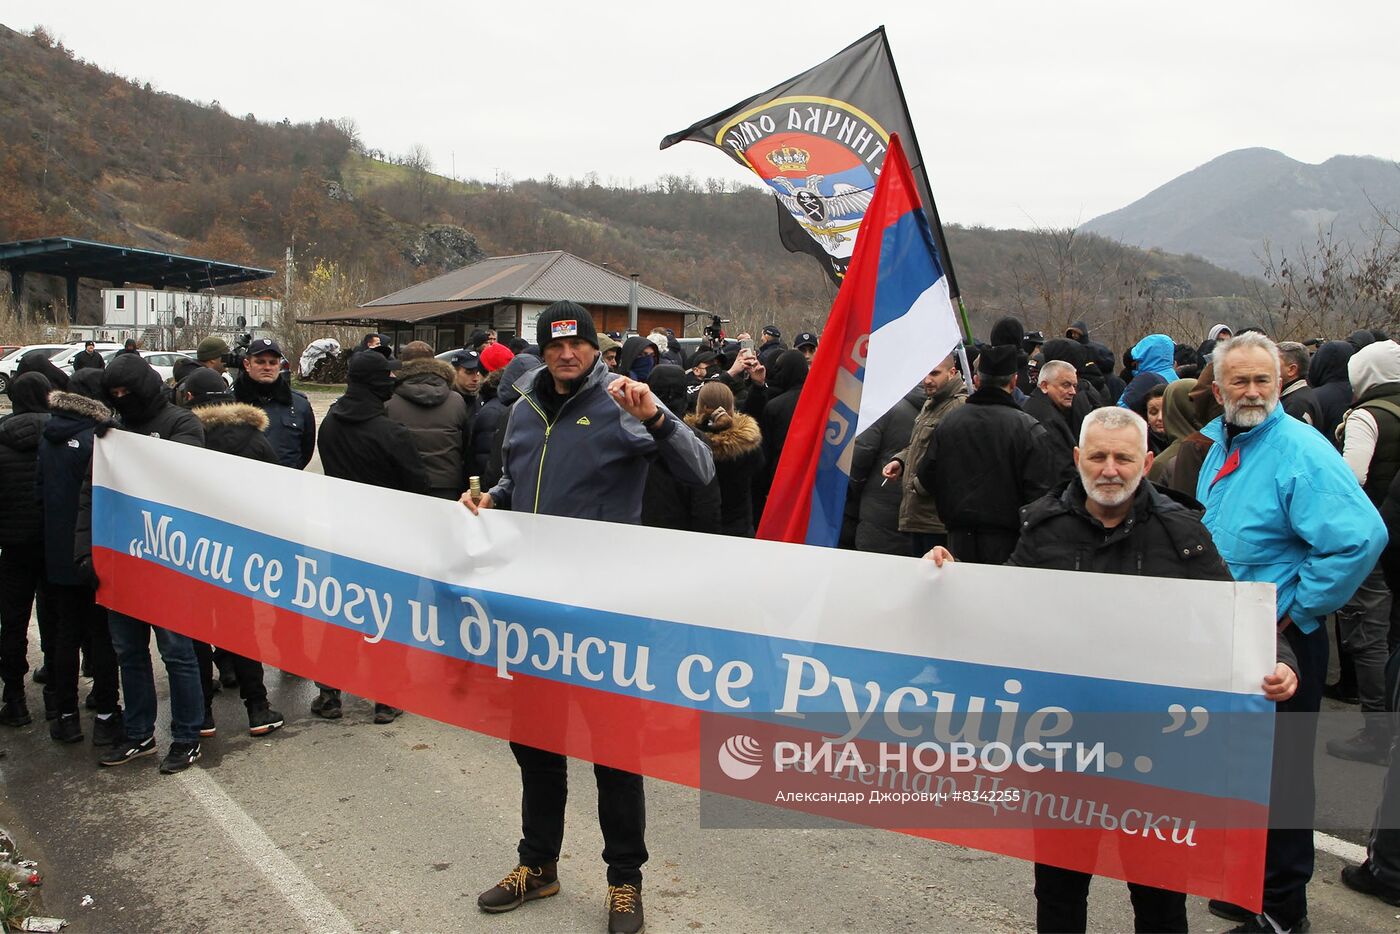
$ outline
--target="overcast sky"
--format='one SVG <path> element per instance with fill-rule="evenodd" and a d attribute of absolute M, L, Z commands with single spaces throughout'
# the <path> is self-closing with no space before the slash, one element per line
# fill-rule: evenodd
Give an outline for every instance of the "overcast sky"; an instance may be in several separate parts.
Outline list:
<path fill-rule="evenodd" d="M 1261 145 L 1313 163 L 1339 153 L 1400 157 L 1400 96 L 1395 95 L 1400 4 L 1381 2 L 1116 2 L 834 3 L 817 0 L 588 3 L 541 0 L 484 3 L 345 0 L 335 3 L 250 0 L 227 3 L 4 0 L 0 22 L 23 31 L 41 23 L 84 60 L 169 92 L 267 120 L 354 117 L 368 146 L 399 154 L 422 142 L 442 174 L 481 178 L 598 175 L 638 184 L 668 173 L 750 179 L 717 150 L 690 142 L 659 152 L 658 139 L 816 64 L 878 25 L 886 26 L 944 220 L 1001 227 L 1068 226 L 1120 207 L 1184 172 L 1230 150 Z"/>

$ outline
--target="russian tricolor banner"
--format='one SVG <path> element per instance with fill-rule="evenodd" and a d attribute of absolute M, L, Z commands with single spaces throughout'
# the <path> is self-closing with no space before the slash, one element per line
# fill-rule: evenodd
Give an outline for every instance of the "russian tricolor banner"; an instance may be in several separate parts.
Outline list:
<path fill-rule="evenodd" d="M 758 538 L 832 547 L 838 540 L 850 475 L 851 445 L 855 437 L 892 408 L 961 341 L 946 276 L 898 136 L 894 134 L 845 279 L 835 301 L 790 426 L 758 531 Z"/>
<path fill-rule="evenodd" d="M 661 568 L 711 567 L 718 539 L 699 534 L 500 511 L 473 517 L 455 503 L 352 483 L 114 430 L 98 441 L 94 455 L 93 545 L 103 605 L 291 672 L 464 728 L 721 794 L 1257 907 L 1261 898 L 1274 713 L 1258 685 L 1274 668 L 1274 599 L 1268 584 L 1188 581 L 931 562 L 757 540 L 724 538 L 725 565 L 754 575 L 724 581 L 742 600 L 718 610 L 712 601 L 657 601 L 654 588 L 627 586 Z M 1035 613 L 1016 612 L 996 594 L 1036 594 Z M 1131 614 L 1084 614 L 1084 606 L 1133 606 Z"/>

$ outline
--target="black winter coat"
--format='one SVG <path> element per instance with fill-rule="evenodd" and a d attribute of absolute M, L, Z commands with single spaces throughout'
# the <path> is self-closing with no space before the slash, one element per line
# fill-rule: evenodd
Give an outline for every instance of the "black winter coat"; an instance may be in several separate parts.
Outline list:
<path fill-rule="evenodd" d="M 454 375 L 453 366 L 432 358 L 411 361 L 400 368 L 394 394 L 385 405 L 385 411 L 390 419 L 408 429 L 422 459 L 433 495 L 456 500 L 467 487 L 467 455 L 471 427 L 465 398 L 452 388 Z"/>
<path fill-rule="evenodd" d="M 344 396 L 334 403 L 321 425 L 319 437 L 321 459 L 325 475 L 381 487 L 426 495 L 430 492 L 428 476 L 409 430 L 387 418 L 383 403 L 365 386 L 351 383 Z"/>
<path fill-rule="evenodd" d="M 48 412 L 22 412 L 0 417 L 0 504 L 0 548 L 38 545 L 43 539 L 43 516 L 36 484 L 38 449 L 43 430 L 50 417 Z"/>
<path fill-rule="evenodd" d="M 105 361 L 100 352 L 83 350 L 74 355 L 72 359 L 72 369 L 76 371 L 82 369 L 105 369 Z"/>
<path fill-rule="evenodd" d="M 295 469 L 304 469 L 313 457 L 316 441 L 316 423 L 314 413 L 307 395 L 292 389 L 287 377 L 280 377 L 270 386 L 258 383 L 245 375 L 240 376 L 233 384 L 235 401 L 255 406 L 263 411 L 268 418 L 267 437 L 281 465 Z"/>
<path fill-rule="evenodd" d="M 704 486 L 689 485 L 678 480 L 667 464 L 658 457 L 650 461 L 642 505 L 641 524 L 648 527 L 672 529 L 682 531 L 716 533 L 720 532 L 721 510 L 721 496 L 718 478 L 713 478 Z"/>
<path fill-rule="evenodd" d="M 708 418 L 702 421 L 695 413 L 687 416 L 686 421 L 696 432 L 697 436 L 709 446 L 713 457 L 720 498 L 720 533 L 727 535 L 753 538 L 756 529 L 753 490 L 754 479 L 762 473 L 766 462 L 759 425 L 752 417 L 738 412 L 724 428 L 716 428 Z"/>
<path fill-rule="evenodd" d="M 1023 411 L 1033 416 L 1046 429 L 1052 457 L 1057 473 L 1057 484 L 1069 482 L 1077 473 L 1073 460 L 1073 451 L 1077 444 L 1076 436 L 1072 432 L 1070 426 L 1073 413 L 1073 402 L 1068 414 L 1059 409 L 1038 387 L 1023 405 Z"/>
<path fill-rule="evenodd" d="M 1051 489 L 1058 474 L 1045 428 L 1032 416 L 1019 409 L 1006 391 L 986 386 L 971 394 L 967 403 L 947 415 L 936 428 L 923 461 L 918 466 L 919 482 L 934 495 L 939 515 L 950 533 L 964 531 L 1015 534 L 1019 531 L 1021 507 L 1040 498 Z"/>
<path fill-rule="evenodd" d="M 900 482 L 883 482 L 882 468 L 908 447 L 916 419 L 927 397 L 919 385 L 854 439 L 848 500 L 848 511 L 853 505 L 855 525 L 852 544 L 856 550 L 905 556 L 911 553 L 912 539 L 910 535 L 899 531 L 899 517 L 904 488 Z"/>
<path fill-rule="evenodd" d="M 198 419 L 193 413 L 170 402 L 161 378 L 139 354 L 121 354 L 102 372 L 103 387 L 110 398 L 115 388 L 126 389 L 126 400 L 115 400 L 123 429 L 131 432 L 202 447 L 204 443 L 203 429 Z"/>
<path fill-rule="evenodd" d="M 808 371 L 808 362 L 799 350 L 787 350 L 780 354 L 769 370 L 760 410 L 757 415 L 766 463 L 764 470 L 758 478 L 755 493 L 755 504 L 760 515 L 767 496 Z"/>
<path fill-rule="evenodd" d="M 1321 412 L 1321 422 L 1316 426 L 1330 442 L 1340 450 L 1341 445 L 1336 436 L 1336 430 L 1353 399 L 1348 373 L 1348 361 L 1357 349 L 1348 341 L 1328 341 L 1318 349 L 1311 360 L 1307 382 L 1313 387 L 1315 400 Z"/>
<path fill-rule="evenodd" d="M 230 404 L 201 406 L 192 410 L 204 427 L 206 449 L 272 464 L 279 464 L 277 454 L 266 434 L 268 418 L 264 411 L 253 405 L 236 403 Z"/>
<path fill-rule="evenodd" d="M 1323 420 L 1321 408 L 1316 399 L 1315 391 L 1302 379 L 1285 388 L 1279 400 L 1288 415 L 1315 427 L 1320 426 Z"/>
<path fill-rule="evenodd" d="M 94 432 L 98 424 L 110 421 L 113 413 L 100 402 L 75 393 L 53 392 L 48 399 L 52 415 L 45 427 L 39 448 L 37 484 L 42 501 L 46 576 L 51 583 L 68 586 L 83 586 L 91 583 L 87 573 L 79 568 L 75 548 L 80 504 L 84 488 L 90 479 Z M 86 541 L 83 549 L 91 551 Z"/>

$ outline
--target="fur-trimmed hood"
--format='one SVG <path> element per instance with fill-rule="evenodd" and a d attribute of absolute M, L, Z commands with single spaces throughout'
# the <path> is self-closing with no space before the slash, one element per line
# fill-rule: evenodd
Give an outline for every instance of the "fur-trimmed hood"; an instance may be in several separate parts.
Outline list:
<path fill-rule="evenodd" d="M 394 394 L 421 407 L 436 408 L 444 403 L 452 391 L 455 375 L 452 365 L 432 357 L 416 359 L 401 365 L 397 371 L 397 383 Z"/>
<path fill-rule="evenodd" d="M 103 422 L 114 417 L 112 410 L 99 401 L 80 394 L 55 390 L 47 397 L 51 413 L 61 413 L 91 420 L 95 422 Z"/>
<path fill-rule="evenodd" d="M 269 419 L 262 409 L 246 403 L 225 404 L 201 406 L 192 410 L 207 430 L 220 427 L 246 426 L 258 432 L 265 432 L 269 424 Z"/>
<path fill-rule="evenodd" d="M 750 453 L 761 445 L 761 430 L 756 420 L 750 416 L 742 413 L 733 413 L 730 425 L 722 430 L 713 430 L 702 425 L 698 416 L 693 413 L 685 417 L 686 423 L 694 429 L 696 434 L 711 447 L 714 459 L 718 461 L 733 460 Z"/>

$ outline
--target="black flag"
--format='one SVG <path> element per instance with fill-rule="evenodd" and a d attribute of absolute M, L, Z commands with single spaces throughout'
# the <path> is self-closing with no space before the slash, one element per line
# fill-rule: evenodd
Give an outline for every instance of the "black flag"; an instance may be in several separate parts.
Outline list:
<path fill-rule="evenodd" d="M 880 27 L 819 65 L 699 123 L 662 139 L 661 149 L 689 139 L 715 146 L 761 177 L 778 199 L 780 238 L 789 251 L 813 253 L 839 285 L 844 276 L 865 211 L 881 169 L 891 132 L 900 136 L 922 196 L 953 296 L 959 294 L 939 219 L 884 29 Z"/>

